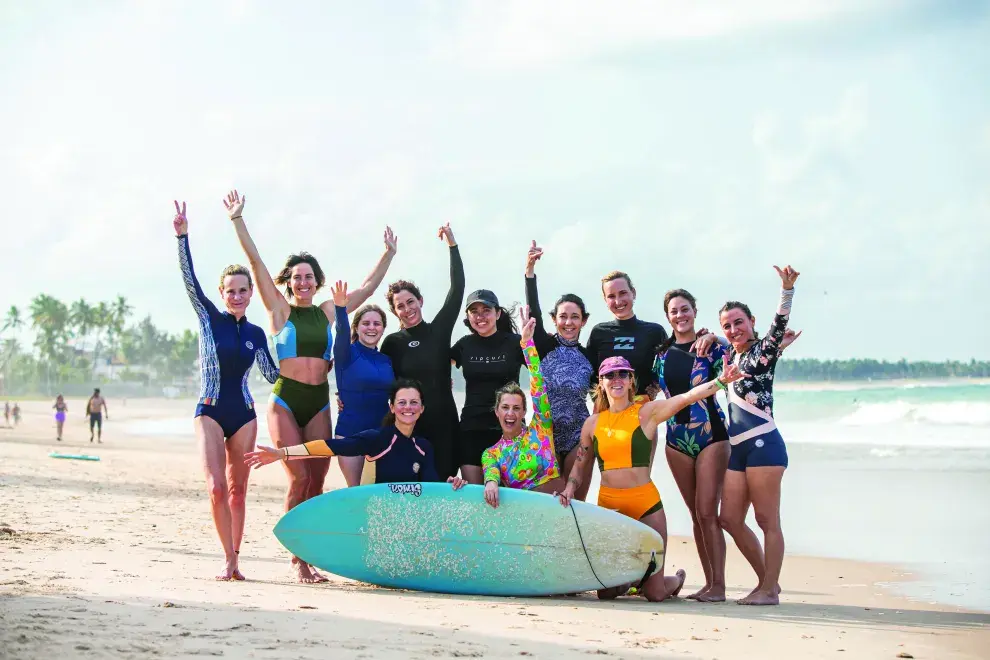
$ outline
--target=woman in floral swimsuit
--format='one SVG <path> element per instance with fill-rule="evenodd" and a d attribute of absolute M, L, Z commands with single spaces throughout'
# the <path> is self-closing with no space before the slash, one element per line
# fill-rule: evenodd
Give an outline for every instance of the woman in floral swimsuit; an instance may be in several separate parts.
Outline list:
<path fill-rule="evenodd" d="M 725 360 L 752 376 L 728 387 L 730 456 L 724 483 L 720 516 L 721 525 L 732 537 L 757 574 L 760 584 L 738 603 L 750 605 L 776 605 L 779 601 L 778 581 L 784 554 L 784 544 L 779 515 L 782 476 L 788 464 L 786 447 L 773 418 L 773 389 L 774 373 L 789 318 L 795 282 L 800 274 L 788 265 L 782 270 L 775 266 L 782 283 L 780 301 L 768 335 L 760 340 L 754 330 L 755 320 L 748 306 L 736 301 L 727 302 L 720 311 L 720 324 L 731 346 Z M 754 506 L 756 520 L 764 533 L 765 555 L 755 534 L 745 523 L 750 501 Z"/>

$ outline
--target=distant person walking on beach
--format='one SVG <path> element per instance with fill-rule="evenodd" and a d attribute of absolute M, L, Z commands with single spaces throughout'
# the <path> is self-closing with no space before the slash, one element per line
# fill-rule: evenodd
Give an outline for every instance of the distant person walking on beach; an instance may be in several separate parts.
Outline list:
<path fill-rule="evenodd" d="M 755 319 L 747 305 L 737 301 L 728 301 L 720 311 L 720 325 L 731 345 L 725 360 L 725 365 L 735 365 L 753 376 L 727 389 L 731 451 L 724 483 L 720 515 L 721 525 L 732 537 L 757 574 L 760 583 L 750 594 L 737 602 L 747 605 L 776 605 L 779 601 L 779 579 L 785 548 L 780 519 L 781 480 L 789 463 L 786 448 L 773 416 L 773 386 L 775 369 L 784 340 L 794 292 L 794 284 L 800 274 L 789 265 L 782 269 L 774 266 L 780 277 L 782 286 L 778 308 L 767 335 L 760 340 L 754 329 Z M 757 523 L 764 532 L 764 549 L 745 521 L 752 502 Z"/>
<path fill-rule="evenodd" d="M 58 394 L 55 402 L 53 408 L 55 411 L 55 418 L 57 426 L 57 441 L 61 441 L 62 439 L 64 423 L 66 419 L 66 414 L 68 410 L 67 404 L 65 402 L 62 394 Z"/>
<path fill-rule="evenodd" d="M 225 554 L 225 568 L 215 578 L 219 580 L 245 580 L 239 569 L 239 552 L 244 532 L 246 491 L 250 472 L 244 462 L 244 456 L 254 448 L 257 434 L 257 417 L 252 396 L 247 386 L 247 375 L 255 362 L 267 381 L 274 383 L 279 372 L 268 350 L 267 338 L 262 328 L 247 321 L 245 314 L 253 293 L 252 277 L 246 267 L 238 265 L 227 266 L 221 274 L 218 288 L 226 309 L 222 313 L 205 294 L 196 277 L 190 252 L 185 203 L 175 201 L 176 213 L 173 224 L 178 242 L 178 260 L 185 290 L 198 318 L 199 332 L 200 395 L 194 416 L 194 425 L 205 470 L 213 520 Z"/>
<path fill-rule="evenodd" d="M 86 413 L 89 417 L 90 434 L 90 441 L 92 444 L 94 437 L 94 427 L 96 428 L 97 438 L 97 442 L 101 443 L 102 430 L 103 412 L 106 412 L 107 419 L 110 419 L 105 400 L 102 396 L 99 388 L 95 388 L 93 394 L 87 402 Z"/>
<path fill-rule="evenodd" d="M 19 404 L 15 402 L 12 409 L 13 423 L 15 427 L 19 424 L 20 420 L 20 409 Z"/>
<path fill-rule="evenodd" d="M 4 407 L 4 414 L 5 426 L 10 427 L 10 421 L 11 407 L 9 401 L 6 401 Z"/>

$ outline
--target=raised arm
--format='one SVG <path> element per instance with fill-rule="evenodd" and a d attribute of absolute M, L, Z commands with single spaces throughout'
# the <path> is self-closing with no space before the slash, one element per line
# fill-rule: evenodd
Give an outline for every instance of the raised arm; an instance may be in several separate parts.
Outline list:
<path fill-rule="evenodd" d="M 385 250 L 373 270 L 359 287 L 350 293 L 346 306 L 346 312 L 351 313 L 365 303 L 382 282 L 397 251 L 397 238 L 393 233 L 390 227 L 386 227 L 384 235 Z"/>
<path fill-rule="evenodd" d="M 784 268 L 774 267 L 781 279 L 782 288 L 777 310 L 769 331 L 760 342 L 765 352 L 777 355 L 785 347 L 783 343 L 789 318 L 794 291 L 794 284 L 800 274 L 789 265 Z"/>
<path fill-rule="evenodd" d="M 192 305 L 198 316 L 204 321 L 212 315 L 219 313 L 215 305 L 206 296 L 201 287 L 195 274 L 188 241 L 188 223 L 186 215 L 186 203 L 184 202 L 180 205 L 178 201 L 174 201 L 176 212 L 173 222 L 173 226 L 177 237 L 178 253 L 178 259 L 185 289 Z"/>
<path fill-rule="evenodd" d="M 450 287 L 444 303 L 432 322 L 434 326 L 438 324 L 447 334 L 451 333 L 459 315 L 465 289 L 465 277 L 463 264 L 456 241 L 448 223 L 438 230 L 439 237 L 445 240 L 449 248 L 450 256 Z"/>
<path fill-rule="evenodd" d="M 529 308 L 531 316 L 536 320 L 533 339 L 539 353 L 545 356 L 548 352 L 554 348 L 554 342 L 546 330 L 539 301 L 537 280 L 535 273 L 535 264 L 542 256 L 543 250 L 537 246 L 534 239 L 528 251 L 525 278 L 526 304 Z"/>
<path fill-rule="evenodd" d="M 247 228 L 242 215 L 244 205 L 246 201 L 246 196 L 241 197 L 235 189 L 223 201 L 233 225 L 239 242 L 246 256 L 263 303 L 269 314 L 272 331 L 277 332 L 284 326 L 290 311 L 289 305 L 275 284 L 268 270 L 262 260 L 259 252 Z"/>
<path fill-rule="evenodd" d="M 521 345 L 525 362 L 529 372 L 530 380 L 530 393 L 534 412 L 529 428 L 536 430 L 538 436 L 541 443 L 549 443 L 551 452 L 554 451 L 553 442 L 551 410 L 548 397 L 546 393 L 544 379 L 541 372 L 539 355 L 533 340 L 533 335 L 537 321 L 534 317 L 529 315 L 529 307 L 523 307 L 520 311 L 520 319 L 522 324 Z"/>
<path fill-rule="evenodd" d="M 333 347 L 334 364 L 336 368 L 344 369 L 349 366 L 352 360 L 351 349 L 351 331 L 348 316 L 348 304 L 347 283 L 338 280 L 331 290 L 333 297 L 335 320 L 335 335 Z"/>

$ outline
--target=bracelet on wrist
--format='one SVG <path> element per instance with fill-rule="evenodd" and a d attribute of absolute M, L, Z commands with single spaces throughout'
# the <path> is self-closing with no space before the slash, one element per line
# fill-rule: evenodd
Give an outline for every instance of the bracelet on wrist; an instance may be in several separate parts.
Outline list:
<path fill-rule="evenodd" d="M 230 217 L 230 220 L 242 219 L 242 215 L 236 215 L 238 216 L 234 216 Z"/>

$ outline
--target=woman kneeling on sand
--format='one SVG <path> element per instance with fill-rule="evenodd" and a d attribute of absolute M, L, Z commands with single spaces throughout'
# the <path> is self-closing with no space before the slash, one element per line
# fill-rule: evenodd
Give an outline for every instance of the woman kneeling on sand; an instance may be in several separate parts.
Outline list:
<path fill-rule="evenodd" d="M 520 318 L 523 325 L 520 343 L 530 375 L 530 393 L 534 407 L 534 414 L 528 426 L 523 426 L 526 413 L 525 395 L 517 383 L 511 383 L 499 389 L 495 396 L 495 411 L 502 433 L 500 439 L 481 456 L 485 484 L 484 495 L 486 502 L 494 508 L 498 507 L 500 486 L 554 494 L 562 489 L 563 483 L 559 476 L 558 461 L 554 446 L 550 406 L 545 390 L 538 353 L 533 341 L 536 319 L 530 317 L 528 307 L 520 309 Z M 453 479 L 455 490 L 459 487 L 459 480 Z"/>
<path fill-rule="evenodd" d="M 263 446 L 245 456 L 245 463 L 255 468 L 276 462 L 296 459 L 362 456 L 375 464 L 375 483 L 430 482 L 441 481 L 436 470 L 433 448 L 428 440 L 414 434 L 415 426 L 424 410 L 419 382 L 407 379 L 399 379 L 392 386 L 389 398 L 389 412 L 381 428 L 362 431 L 353 436 L 315 440 L 299 445 L 286 446 L 279 449 Z"/>
<path fill-rule="evenodd" d="M 567 507 L 580 486 L 585 462 L 597 456 L 601 473 L 601 484 L 597 504 L 641 521 L 659 532 L 663 538 L 666 556 L 667 540 L 666 519 L 659 493 L 650 476 L 650 460 L 658 427 L 680 410 L 693 403 L 704 399 L 744 376 L 736 367 L 729 367 L 715 379 L 669 399 L 650 401 L 645 397 L 636 397 L 637 385 L 632 366 L 624 357 L 610 357 L 603 361 L 598 371 L 599 379 L 595 394 L 595 412 L 584 424 L 576 463 L 568 478 L 566 488 L 560 497 L 562 504 Z M 684 583 L 685 571 L 678 570 L 676 576 L 664 577 L 662 565 L 645 583 L 640 593 L 651 601 L 660 601 L 678 594 Z M 599 590 L 599 599 L 613 598 L 626 592 L 628 586 Z"/>

